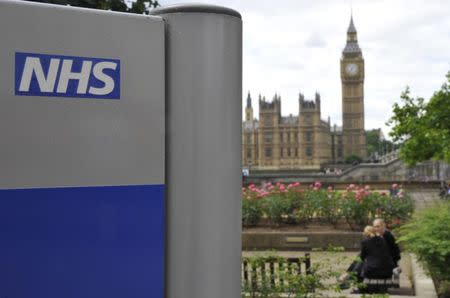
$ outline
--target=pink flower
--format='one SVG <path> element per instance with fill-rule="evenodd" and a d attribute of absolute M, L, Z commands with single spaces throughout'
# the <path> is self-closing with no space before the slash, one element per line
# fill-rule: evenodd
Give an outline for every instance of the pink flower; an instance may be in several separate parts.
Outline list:
<path fill-rule="evenodd" d="M 280 191 L 283 192 L 286 190 L 284 183 L 283 185 L 282 183 L 279 187 Z"/>
<path fill-rule="evenodd" d="M 366 185 L 364 189 L 368 191 L 370 190 L 370 186 L 368 185 Z"/>
<path fill-rule="evenodd" d="M 398 187 L 398 184 L 392 184 L 392 188 L 395 189 Z"/>
<path fill-rule="evenodd" d="M 381 196 L 386 196 L 386 192 L 381 192 Z"/>
<path fill-rule="evenodd" d="M 317 180 L 314 184 L 314 187 L 321 188 L 321 183 L 318 181 Z"/>
<path fill-rule="evenodd" d="M 298 182 L 294 182 L 296 183 L 291 183 L 288 185 L 288 189 L 297 187 L 301 184 Z"/>

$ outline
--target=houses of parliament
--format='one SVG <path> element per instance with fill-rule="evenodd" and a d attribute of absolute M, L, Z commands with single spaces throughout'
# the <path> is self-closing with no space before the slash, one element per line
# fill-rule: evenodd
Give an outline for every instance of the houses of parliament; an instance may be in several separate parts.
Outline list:
<path fill-rule="evenodd" d="M 329 117 L 327 121 L 321 119 L 321 97 L 317 92 L 312 100 L 305 99 L 303 94 L 299 93 L 299 111 L 298 116 L 281 116 L 281 98 L 276 94 L 271 102 L 260 96 L 258 100 L 259 104 L 259 120 L 254 118 L 251 95 L 248 95 L 245 110 L 245 118 L 242 129 L 242 165 L 253 169 L 270 170 L 297 169 L 320 169 L 323 164 L 343 162 L 348 156 L 355 155 L 365 159 L 367 152 L 364 124 L 364 59 L 357 40 L 357 32 L 351 16 L 350 24 L 347 31 L 347 41 L 340 61 L 342 92 L 342 126 L 331 125 Z"/>

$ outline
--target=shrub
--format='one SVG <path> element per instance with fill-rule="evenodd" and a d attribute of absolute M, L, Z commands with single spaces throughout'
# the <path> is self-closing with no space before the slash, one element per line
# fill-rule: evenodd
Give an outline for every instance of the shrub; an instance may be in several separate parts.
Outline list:
<path fill-rule="evenodd" d="M 242 222 L 244 226 L 248 227 L 257 225 L 260 221 L 262 216 L 262 210 L 260 206 L 260 202 L 261 201 L 257 200 L 244 199 L 242 203 Z"/>
<path fill-rule="evenodd" d="M 350 164 L 357 164 L 362 162 L 362 158 L 358 156 L 353 154 L 354 155 L 350 155 L 346 157 L 345 162 L 345 163 Z"/>
<path fill-rule="evenodd" d="M 404 244 L 407 250 L 416 254 L 419 260 L 423 262 L 431 275 L 438 278 L 438 289 L 440 284 L 447 284 L 443 281 L 450 281 L 450 230 L 449 226 L 450 220 L 450 202 L 440 202 L 430 206 L 414 214 L 412 218 L 409 222 L 398 229 L 400 236 L 398 242 Z"/>
<path fill-rule="evenodd" d="M 398 226 L 410 217 L 413 207 L 412 200 L 401 190 L 393 196 L 389 196 L 385 193 L 370 191 L 369 187 L 360 187 L 350 184 L 346 191 L 336 191 L 331 188 L 323 189 L 319 181 L 302 190 L 299 183 L 293 183 L 286 186 L 280 182 L 275 185 L 268 183 L 259 188 L 252 184 L 247 188 L 243 188 L 242 219 L 243 226 L 253 226 L 260 223 L 261 218 L 267 218 L 272 225 L 304 223 L 315 219 L 336 226 L 340 220 L 345 220 L 352 229 L 359 229 L 363 226 L 368 224 L 376 217 L 384 218 L 389 228 L 394 228 Z"/>
<path fill-rule="evenodd" d="M 316 191 L 317 196 L 316 199 L 317 203 L 316 208 L 316 216 L 320 218 L 324 221 L 334 226 L 335 226 L 341 217 L 342 215 L 340 206 L 341 194 L 331 189 L 326 190 L 322 190 Z"/>

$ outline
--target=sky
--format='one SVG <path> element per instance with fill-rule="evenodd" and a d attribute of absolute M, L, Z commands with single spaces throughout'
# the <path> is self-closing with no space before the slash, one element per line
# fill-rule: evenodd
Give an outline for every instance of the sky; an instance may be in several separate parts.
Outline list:
<path fill-rule="evenodd" d="M 412 95 L 429 99 L 441 86 L 445 81 L 445 75 L 450 69 L 450 0 L 279 0 L 204 0 L 203 3 L 219 5 L 235 9 L 241 13 L 243 20 L 243 105 L 249 91 L 253 100 L 254 115 L 258 118 L 258 95 L 260 94 L 271 100 L 276 92 L 281 96 L 282 108 L 282 115 L 298 114 L 298 95 L 301 91 L 307 99 L 313 99 L 316 91 L 321 95 L 322 119 L 326 120 L 330 115 L 332 124 L 342 125 L 342 102 L 340 74 L 340 60 L 346 41 L 346 34 L 352 13 L 365 63 L 365 129 L 381 128 L 387 137 L 390 128 L 384 125 L 392 114 L 391 110 L 393 103 L 399 101 L 401 92 L 409 85 Z M 159 0 L 163 6 L 178 3 L 172 0 Z"/>

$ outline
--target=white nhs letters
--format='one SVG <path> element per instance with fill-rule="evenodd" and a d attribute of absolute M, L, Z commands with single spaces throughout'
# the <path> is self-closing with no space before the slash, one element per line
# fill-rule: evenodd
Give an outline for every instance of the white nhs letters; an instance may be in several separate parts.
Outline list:
<path fill-rule="evenodd" d="M 39 57 L 26 57 L 19 88 L 19 92 L 28 92 L 30 89 L 31 81 L 34 73 L 41 92 L 46 92 L 51 93 L 55 92 L 55 88 L 56 82 L 56 93 L 63 94 L 67 92 L 68 85 L 70 80 L 74 80 L 78 81 L 77 90 L 77 94 L 107 95 L 113 91 L 115 84 L 115 80 L 103 71 L 106 69 L 116 70 L 118 63 L 107 61 L 97 62 L 93 67 L 93 61 L 86 60 L 82 62 L 81 72 L 72 72 L 72 68 L 73 60 L 67 59 L 51 58 L 46 77 Z M 105 84 L 101 87 L 88 86 L 91 70 L 93 75 L 97 79 Z M 62 64 L 58 83 L 56 81 L 61 59 Z"/>

